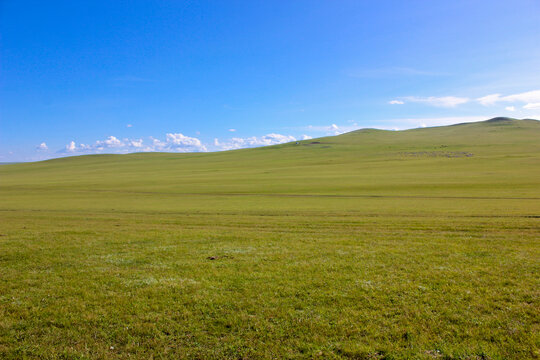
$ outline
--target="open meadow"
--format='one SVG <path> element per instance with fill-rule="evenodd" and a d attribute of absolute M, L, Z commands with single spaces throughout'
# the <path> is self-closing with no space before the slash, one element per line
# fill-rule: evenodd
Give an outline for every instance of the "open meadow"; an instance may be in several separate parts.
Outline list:
<path fill-rule="evenodd" d="M 182 154 L 160 153 L 85 156 L 0 166 L 0 359 L 411 359 L 534 359 L 540 356 L 540 121 L 496 119 L 485 122 L 402 131 L 361 130 L 337 136 L 261 148 L 223 152 Z"/>

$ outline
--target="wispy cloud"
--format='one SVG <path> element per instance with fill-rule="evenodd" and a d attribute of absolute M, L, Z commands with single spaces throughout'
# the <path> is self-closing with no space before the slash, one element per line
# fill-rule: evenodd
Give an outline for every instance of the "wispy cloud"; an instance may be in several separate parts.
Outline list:
<path fill-rule="evenodd" d="M 420 97 L 411 96 L 407 97 L 404 97 L 402 101 L 405 102 L 423 103 L 431 106 L 442 107 L 454 107 L 458 105 L 466 103 L 470 101 L 470 99 L 466 97 L 447 96 L 439 97 L 429 96 L 431 97 Z"/>
<path fill-rule="evenodd" d="M 497 93 L 484 96 L 476 99 L 479 103 L 485 106 L 489 106 L 494 105 L 498 103 L 504 102 L 515 103 L 520 103 L 524 104 L 522 108 L 527 110 L 540 108 L 540 90 L 534 90 L 532 91 L 525 92 L 503 96 Z"/>
<path fill-rule="evenodd" d="M 540 90 L 532 90 L 534 91 L 530 91 L 511 95 L 502 98 L 502 101 L 512 101 L 530 103 L 540 102 Z"/>
<path fill-rule="evenodd" d="M 531 110 L 532 109 L 540 109 L 540 102 L 536 103 L 529 103 L 522 107 L 525 109 Z"/>
<path fill-rule="evenodd" d="M 500 94 L 490 94 L 492 95 L 488 95 L 475 99 L 482 105 L 487 106 L 492 105 L 502 100 Z"/>
<path fill-rule="evenodd" d="M 451 108 L 474 101 L 484 106 L 492 106 L 501 103 L 521 103 L 523 104 L 522 108 L 528 110 L 540 108 L 540 90 L 535 90 L 504 96 L 498 93 L 490 94 L 475 99 L 471 99 L 467 97 L 448 96 L 438 97 L 433 96 L 427 97 L 420 97 L 414 96 L 402 97 L 389 101 L 388 103 L 393 105 L 402 104 L 409 102 L 418 103 L 423 103 L 431 106 Z M 514 111 L 516 106 L 509 106 L 504 109 L 510 111 Z"/>

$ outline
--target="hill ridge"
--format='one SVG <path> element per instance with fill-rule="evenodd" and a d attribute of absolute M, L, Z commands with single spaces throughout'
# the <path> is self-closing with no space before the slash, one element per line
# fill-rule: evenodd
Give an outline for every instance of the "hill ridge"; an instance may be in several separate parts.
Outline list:
<path fill-rule="evenodd" d="M 68 162 L 73 163 L 81 162 L 104 163 L 121 159 L 192 159 L 213 157 L 233 159 L 238 154 L 256 154 L 272 152 L 286 156 L 286 152 L 293 152 L 296 157 L 301 149 L 306 156 L 321 156 L 324 148 L 329 155 L 340 147 L 344 151 L 354 151 L 354 146 L 368 155 L 375 150 L 378 155 L 382 152 L 391 153 L 393 148 L 396 151 L 418 151 L 429 152 L 446 150 L 451 151 L 468 151 L 467 144 L 475 147 L 479 144 L 492 145 L 502 142 L 529 143 L 537 141 L 540 136 L 540 121 L 533 119 L 516 119 L 505 117 L 496 117 L 487 120 L 449 125 L 410 129 L 397 131 L 368 128 L 359 129 L 342 134 L 261 147 L 211 152 L 185 153 L 163 152 L 145 152 L 122 154 L 115 154 L 107 153 L 78 155 L 55 158 L 42 161 L 2 165 L 2 169 L 31 166 L 31 164 L 40 164 Z M 508 132 L 509 137 L 504 135 L 500 132 Z"/>

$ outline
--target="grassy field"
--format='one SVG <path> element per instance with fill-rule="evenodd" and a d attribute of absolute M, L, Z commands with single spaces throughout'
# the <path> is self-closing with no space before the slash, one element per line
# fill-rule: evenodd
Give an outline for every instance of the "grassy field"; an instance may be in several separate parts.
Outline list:
<path fill-rule="evenodd" d="M 217 153 L 101 155 L 57 159 L 43 162 L 0 166 L 0 358 L 5 359 L 312 359 L 539 359 L 540 353 L 540 121 L 497 119 L 480 123 L 402 131 L 362 130 L 338 136 L 262 148 Z"/>

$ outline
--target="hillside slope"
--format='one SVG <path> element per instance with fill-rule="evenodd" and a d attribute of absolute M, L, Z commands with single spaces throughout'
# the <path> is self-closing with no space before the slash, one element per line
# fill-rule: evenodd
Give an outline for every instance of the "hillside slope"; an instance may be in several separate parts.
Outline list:
<path fill-rule="evenodd" d="M 132 192 L 227 194 L 237 193 L 280 194 L 372 195 L 478 196 L 483 197 L 540 197 L 540 122 L 535 120 L 516 120 L 500 118 L 483 122 L 401 131 L 365 129 L 341 135 L 261 148 L 212 153 L 177 154 L 173 153 L 143 153 L 123 155 L 96 155 L 65 158 L 35 163 L 0 166 L 1 191 L 94 190 Z"/>

